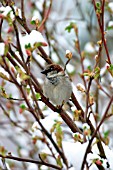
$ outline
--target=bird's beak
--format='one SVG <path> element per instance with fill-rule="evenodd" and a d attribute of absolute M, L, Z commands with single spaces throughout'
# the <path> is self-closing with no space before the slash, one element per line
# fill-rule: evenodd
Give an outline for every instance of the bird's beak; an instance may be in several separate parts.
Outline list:
<path fill-rule="evenodd" d="M 47 70 L 45 69 L 41 71 L 41 73 L 46 75 L 47 74 Z"/>

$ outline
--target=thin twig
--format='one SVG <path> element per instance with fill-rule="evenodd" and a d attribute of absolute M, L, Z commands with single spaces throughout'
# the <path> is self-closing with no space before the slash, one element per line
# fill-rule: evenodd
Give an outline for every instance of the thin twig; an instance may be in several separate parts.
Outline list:
<path fill-rule="evenodd" d="M 50 0 L 50 4 L 48 10 L 45 15 L 44 18 L 39 26 L 38 30 L 41 31 L 42 29 L 42 28 L 47 20 L 50 12 L 51 11 L 52 1 L 53 0 Z M 46 2 L 46 1 L 45 0 L 45 2 Z"/>
<path fill-rule="evenodd" d="M 10 159 L 15 161 L 24 162 L 32 163 L 40 165 L 43 165 L 53 168 L 60 170 L 61 170 L 61 168 L 55 165 L 50 164 L 45 162 L 41 162 L 33 159 L 22 158 L 14 156 L 11 155 L 11 156 L 8 155 L 4 156 L 0 154 L 0 157 L 6 159 Z"/>
<path fill-rule="evenodd" d="M 87 118 L 88 110 L 89 106 L 88 108 L 89 100 L 89 94 L 91 85 L 93 78 L 90 77 L 89 83 L 88 86 L 86 93 L 86 110 L 84 116 L 85 121 L 87 122 Z"/>
<path fill-rule="evenodd" d="M 26 129 L 25 129 L 19 125 L 14 121 L 11 119 L 8 113 L 4 108 L 0 102 L 0 106 L 4 113 L 13 125 L 21 129 L 29 135 L 31 135 L 31 133 Z"/>
<path fill-rule="evenodd" d="M 0 43 L 2 40 L 2 34 L 1 36 L 2 32 L 2 29 L 3 19 L 1 19 L 0 26 Z"/>
<path fill-rule="evenodd" d="M 109 64 L 111 64 L 111 62 L 108 50 L 105 38 L 104 35 L 105 37 L 104 30 L 104 16 L 102 16 L 102 25 L 101 22 L 100 18 L 97 14 L 97 19 L 99 24 L 100 30 L 102 37 L 102 41 L 104 44 L 105 49 L 108 61 Z M 91 0 L 93 1 L 94 8 L 96 13 L 96 4 L 95 0 Z M 102 11 L 103 12 L 104 12 L 104 8 L 105 0 L 103 0 Z"/>

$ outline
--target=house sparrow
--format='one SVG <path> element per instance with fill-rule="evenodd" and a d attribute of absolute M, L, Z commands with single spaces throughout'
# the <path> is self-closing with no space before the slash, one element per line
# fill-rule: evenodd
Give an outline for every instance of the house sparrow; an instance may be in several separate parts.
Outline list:
<path fill-rule="evenodd" d="M 47 78 L 44 83 L 43 90 L 45 96 L 55 104 L 58 106 L 61 106 L 68 101 L 71 96 L 72 90 L 71 82 L 69 78 L 65 73 L 62 67 L 56 64 L 49 64 L 51 65 L 47 65 L 47 66 L 41 73 L 46 75 L 46 79 Z"/>

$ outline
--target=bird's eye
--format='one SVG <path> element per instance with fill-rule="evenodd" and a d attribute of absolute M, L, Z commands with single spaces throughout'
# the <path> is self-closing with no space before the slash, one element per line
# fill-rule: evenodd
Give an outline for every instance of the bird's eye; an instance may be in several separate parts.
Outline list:
<path fill-rule="evenodd" d="M 54 68 L 50 67 L 50 71 L 54 70 L 52 69 Z"/>

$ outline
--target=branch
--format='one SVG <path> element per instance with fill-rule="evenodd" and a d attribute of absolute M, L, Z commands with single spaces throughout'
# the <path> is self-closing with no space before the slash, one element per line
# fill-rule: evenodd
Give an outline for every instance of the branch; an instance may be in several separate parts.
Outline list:
<path fill-rule="evenodd" d="M 102 37 L 102 41 L 104 44 L 105 49 L 108 61 L 109 64 L 111 64 L 111 62 L 108 50 L 105 38 L 104 35 L 105 37 L 104 30 L 104 8 L 105 0 L 103 0 L 102 9 L 102 25 L 101 22 L 100 17 L 97 13 L 97 19 L 99 24 L 100 30 Z M 96 5 L 95 0 L 92 0 L 93 2 L 94 7 L 95 11 L 96 14 Z"/>
<path fill-rule="evenodd" d="M 79 109 L 81 111 L 80 120 L 83 122 L 85 122 L 84 117 L 84 112 L 82 108 L 77 100 L 77 99 L 74 94 L 73 91 L 71 97 L 72 101 L 76 107 L 78 111 Z"/>
<path fill-rule="evenodd" d="M 11 155 L 11 156 L 8 155 L 4 156 L 0 154 L 0 157 L 6 159 L 10 159 L 15 161 L 24 162 L 32 163 L 40 165 L 43 165 L 53 168 L 60 170 L 61 170 L 61 168 L 55 165 L 54 165 L 44 162 L 37 161 L 33 159 L 22 158 L 14 156 Z"/>
<path fill-rule="evenodd" d="M 2 29 L 3 19 L 1 19 L 0 26 L 0 43 L 2 40 L 2 34 L 1 36 L 2 32 Z"/>
<path fill-rule="evenodd" d="M 113 96 L 112 96 L 109 102 L 104 114 L 101 120 L 93 134 L 90 140 L 89 139 L 89 144 L 88 145 L 85 153 L 84 158 L 82 165 L 82 168 L 80 169 L 84 169 L 84 165 L 86 161 L 87 155 L 93 141 L 93 140 L 96 136 L 100 128 L 100 127 L 106 118 L 107 115 L 110 107 L 113 101 Z"/>
<path fill-rule="evenodd" d="M 43 26 L 47 20 L 50 13 L 52 4 L 52 0 L 50 0 L 50 4 L 48 10 L 45 15 L 44 18 L 39 26 L 38 30 L 41 31 Z"/>
<path fill-rule="evenodd" d="M 6 116 L 10 121 L 13 125 L 21 129 L 29 135 L 31 135 L 31 133 L 26 129 L 17 124 L 18 123 L 14 121 L 10 118 L 9 114 L 4 108 L 1 104 L 0 102 L 0 107 L 3 111 Z"/>
<path fill-rule="evenodd" d="M 24 9 L 24 0 L 21 0 L 21 7 L 22 19 L 25 20 L 25 16 Z"/>
<path fill-rule="evenodd" d="M 88 86 L 86 93 L 86 110 L 84 116 L 85 121 L 87 121 L 88 108 L 90 107 L 88 107 L 89 101 L 89 94 L 91 85 L 93 78 L 90 77 L 90 78 Z"/>

